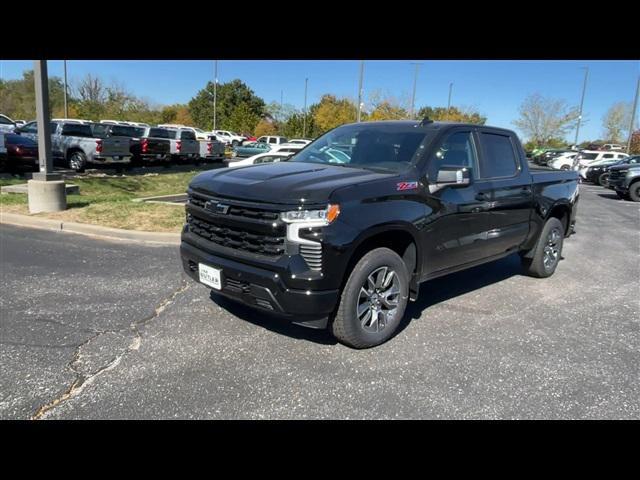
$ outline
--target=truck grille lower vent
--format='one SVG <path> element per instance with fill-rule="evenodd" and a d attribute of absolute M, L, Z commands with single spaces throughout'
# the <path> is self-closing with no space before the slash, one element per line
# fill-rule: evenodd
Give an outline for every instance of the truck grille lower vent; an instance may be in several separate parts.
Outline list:
<path fill-rule="evenodd" d="M 320 244 L 315 245 L 305 244 L 301 244 L 299 248 L 300 248 L 300 253 L 311 270 L 318 271 L 322 271 L 322 245 Z"/>

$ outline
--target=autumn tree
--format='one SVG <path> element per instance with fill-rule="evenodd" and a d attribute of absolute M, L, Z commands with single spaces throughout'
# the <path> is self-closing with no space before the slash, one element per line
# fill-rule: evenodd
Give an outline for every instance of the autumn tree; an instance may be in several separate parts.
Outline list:
<path fill-rule="evenodd" d="M 349 98 L 339 98 L 330 94 L 326 94 L 321 97 L 320 102 L 314 106 L 313 110 L 314 126 L 322 133 L 344 124 L 356 121 L 356 106 Z"/>
<path fill-rule="evenodd" d="M 383 95 L 381 92 L 377 91 L 370 94 L 368 102 L 367 102 L 371 107 L 370 111 L 365 114 L 363 120 L 373 121 L 386 120 L 395 120 L 408 119 L 409 115 L 408 108 L 405 102 L 391 95 Z"/>
<path fill-rule="evenodd" d="M 436 107 L 424 106 L 418 110 L 418 118 L 421 119 L 427 117 L 432 120 L 437 121 L 441 121 L 465 123 L 484 125 L 487 118 L 474 108 L 466 106 L 452 106 L 448 109 L 445 107 Z"/>
<path fill-rule="evenodd" d="M 527 138 L 533 141 L 538 145 L 547 145 L 547 142 L 553 138 L 563 138 L 571 129 L 575 128 L 578 114 L 577 108 L 573 107 L 569 108 L 564 100 L 548 98 L 537 93 L 528 96 L 524 101 L 519 108 L 519 118 L 512 123 L 522 131 Z"/>
<path fill-rule="evenodd" d="M 630 150 L 628 153 L 631 155 L 636 155 L 640 154 L 640 130 L 635 130 L 632 135 L 631 140 Z"/>
<path fill-rule="evenodd" d="M 33 70 L 28 70 L 23 72 L 22 78 L 11 80 L 4 80 L 0 79 L 0 112 L 7 115 L 11 118 L 16 119 L 32 120 L 36 117 L 35 106 L 35 92 L 34 75 Z M 62 79 L 54 76 L 49 78 L 49 104 L 52 117 L 62 117 L 64 114 L 64 89 Z"/>
<path fill-rule="evenodd" d="M 256 126 L 253 134 L 257 137 L 268 135 L 276 135 L 278 132 L 278 130 L 275 123 L 265 119 L 261 119 Z"/>

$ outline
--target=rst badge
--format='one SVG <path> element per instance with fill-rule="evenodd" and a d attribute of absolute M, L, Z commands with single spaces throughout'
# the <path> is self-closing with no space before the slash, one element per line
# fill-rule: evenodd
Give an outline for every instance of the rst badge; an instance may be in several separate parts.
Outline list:
<path fill-rule="evenodd" d="M 397 191 L 411 190 L 419 188 L 418 187 L 418 183 L 419 182 L 416 181 L 412 182 L 401 182 L 397 183 Z"/>

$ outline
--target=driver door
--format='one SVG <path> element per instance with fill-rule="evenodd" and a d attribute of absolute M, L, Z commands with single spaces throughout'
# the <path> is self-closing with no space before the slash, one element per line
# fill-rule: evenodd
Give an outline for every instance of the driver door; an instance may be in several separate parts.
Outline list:
<path fill-rule="evenodd" d="M 472 128 L 462 128 L 450 131 L 441 139 L 428 160 L 426 167 L 426 182 L 428 186 L 426 203 L 433 210 L 429 217 L 433 219 L 424 231 L 424 240 L 425 250 L 423 270 L 428 275 L 444 271 L 479 260 L 486 256 L 485 252 L 489 215 L 490 184 L 478 180 L 478 148 Z M 463 167 L 470 170 L 470 183 L 465 185 L 449 185 L 442 187 L 435 186 L 439 171 L 442 166 Z"/>

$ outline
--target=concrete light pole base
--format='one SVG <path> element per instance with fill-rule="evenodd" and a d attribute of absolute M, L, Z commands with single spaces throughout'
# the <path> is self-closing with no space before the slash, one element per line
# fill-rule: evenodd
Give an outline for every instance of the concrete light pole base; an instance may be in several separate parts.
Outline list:
<path fill-rule="evenodd" d="M 30 213 L 51 212 L 61 211 L 67 208 L 65 184 L 64 180 L 51 180 L 47 181 L 39 180 L 28 180 L 28 204 Z"/>

